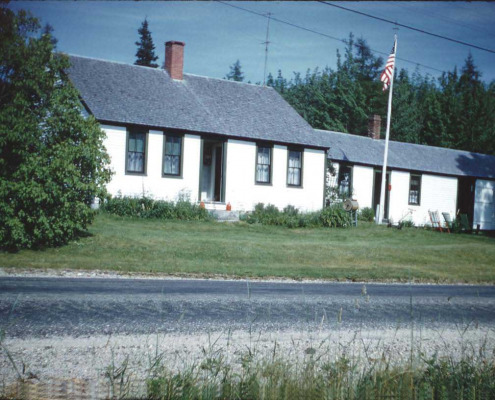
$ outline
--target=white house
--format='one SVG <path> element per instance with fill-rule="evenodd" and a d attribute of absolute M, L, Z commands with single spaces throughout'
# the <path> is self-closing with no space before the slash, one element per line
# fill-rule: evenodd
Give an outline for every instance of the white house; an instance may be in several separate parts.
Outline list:
<path fill-rule="evenodd" d="M 481 154 L 436 147 L 390 141 L 386 185 L 385 218 L 396 223 L 403 219 L 411 220 L 417 225 L 430 224 L 428 211 L 448 212 L 454 218 L 458 212 L 467 214 L 474 229 L 479 225 L 481 230 L 495 230 L 495 157 Z M 375 210 L 380 201 L 380 192 L 384 147 L 384 140 L 380 140 L 380 116 L 373 116 L 370 120 L 368 137 L 328 131 L 317 130 L 316 134 L 320 136 L 323 143 L 329 143 L 328 157 L 335 167 L 336 175 L 330 178 L 330 184 L 336 186 L 340 192 L 350 192 L 358 202 L 361 208 L 370 207 Z"/>
<path fill-rule="evenodd" d="M 165 69 L 156 69 L 70 55 L 69 77 L 80 93 L 83 105 L 100 123 L 106 134 L 105 146 L 110 156 L 114 174 L 107 188 L 112 195 L 149 196 L 158 199 L 176 200 L 184 195 L 194 202 L 204 201 L 208 208 L 225 208 L 229 202 L 233 210 L 251 210 L 257 202 L 270 203 L 282 208 L 290 204 L 304 211 L 319 210 L 324 204 L 327 156 L 337 171 L 333 182 L 342 192 L 350 190 L 361 206 L 376 209 L 379 199 L 384 142 L 379 140 L 380 120 L 376 115 L 370 120 L 369 137 L 313 129 L 273 88 L 198 76 L 183 73 L 184 43 L 172 41 L 165 44 Z M 495 230 L 495 157 L 480 154 L 391 141 L 389 151 L 385 216 L 390 220 L 410 219 L 418 225 L 429 224 L 428 211 L 448 212 L 454 217 L 458 211 L 468 214 L 474 228 Z"/>
<path fill-rule="evenodd" d="M 282 208 L 289 204 L 306 211 L 321 209 L 323 204 L 327 146 L 297 112 L 272 88 L 198 76 L 183 73 L 184 42 L 166 42 L 165 69 L 157 69 L 75 56 L 70 56 L 71 67 L 68 71 L 70 79 L 79 91 L 86 110 L 98 120 L 106 134 L 105 145 L 111 159 L 111 168 L 114 174 L 107 188 L 112 195 L 140 196 L 145 194 L 157 199 L 177 200 L 181 196 L 186 196 L 193 202 L 204 201 L 208 207 L 224 208 L 229 202 L 233 210 L 251 210 L 257 202 L 270 203 Z"/>

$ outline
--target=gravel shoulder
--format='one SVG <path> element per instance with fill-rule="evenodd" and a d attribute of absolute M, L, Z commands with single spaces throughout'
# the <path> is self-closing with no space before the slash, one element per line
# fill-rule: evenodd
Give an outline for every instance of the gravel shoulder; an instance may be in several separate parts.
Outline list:
<path fill-rule="evenodd" d="M 53 379 L 76 379 L 96 382 L 105 380 L 105 372 L 110 366 L 121 367 L 127 357 L 129 362 L 128 372 L 139 381 L 149 376 L 151 364 L 158 359 L 170 370 L 177 371 L 198 365 L 208 357 L 222 358 L 225 363 L 239 367 L 243 356 L 249 352 L 257 357 L 270 359 L 275 355 L 283 359 L 289 359 L 292 364 L 304 361 L 309 355 L 308 349 L 314 349 L 313 356 L 321 357 L 320 361 L 335 361 L 342 356 L 368 362 L 384 357 L 391 362 L 407 362 L 411 355 L 411 347 L 415 357 L 426 359 L 434 356 L 458 359 L 462 356 L 479 355 L 481 351 L 490 356 L 495 350 L 495 331 L 489 328 L 447 329 L 442 330 L 420 329 L 416 327 L 384 330 L 349 330 L 345 329 L 304 331 L 260 331 L 256 332 L 236 331 L 222 331 L 194 334 L 116 335 L 99 335 L 91 337 L 63 337 L 16 339 L 5 339 L 0 357 L 0 382 L 4 385 L 12 384 L 17 378 L 16 370 L 23 371 L 22 376 L 41 381 Z"/>

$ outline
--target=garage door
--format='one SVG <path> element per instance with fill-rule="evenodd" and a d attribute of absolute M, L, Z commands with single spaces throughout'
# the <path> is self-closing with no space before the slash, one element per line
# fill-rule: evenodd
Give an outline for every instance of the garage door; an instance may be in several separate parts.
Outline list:
<path fill-rule="evenodd" d="M 474 210 L 473 227 L 475 228 L 479 223 L 480 229 L 487 230 L 495 230 L 495 181 L 485 180 L 477 180 L 476 182 L 475 197 Z"/>

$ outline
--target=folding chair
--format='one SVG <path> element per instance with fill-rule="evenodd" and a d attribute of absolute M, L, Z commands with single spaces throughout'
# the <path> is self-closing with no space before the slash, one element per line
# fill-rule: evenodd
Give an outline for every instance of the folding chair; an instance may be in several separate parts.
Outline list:
<path fill-rule="evenodd" d="M 451 218 L 450 213 L 444 212 L 442 212 L 443 217 L 445 222 L 446 230 L 447 228 L 448 233 L 450 233 L 450 230 L 453 229 L 453 222 Z"/>
<path fill-rule="evenodd" d="M 428 210 L 429 215 L 432 226 L 433 229 L 438 230 L 441 232 L 443 232 L 443 231 L 439 215 L 438 211 L 432 211 Z"/>

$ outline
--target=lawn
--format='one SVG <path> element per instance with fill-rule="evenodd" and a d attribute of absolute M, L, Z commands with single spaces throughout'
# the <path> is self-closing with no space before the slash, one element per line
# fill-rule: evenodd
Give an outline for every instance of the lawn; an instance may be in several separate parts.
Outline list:
<path fill-rule="evenodd" d="M 90 236 L 72 242 L 64 247 L 39 251 L 21 251 L 17 253 L 0 253 L 0 266 L 5 268 L 26 269 L 72 269 L 167 274 L 176 275 L 243 277 L 277 277 L 339 280 L 394 281 L 448 282 L 495 283 L 495 239 L 484 235 L 448 234 L 413 228 L 395 229 L 363 223 L 358 227 L 349 229 L 309 228 L 294 229 L 238 223 L 234 224 L 133 219 L 100 214 L 90 228 Z"/>

